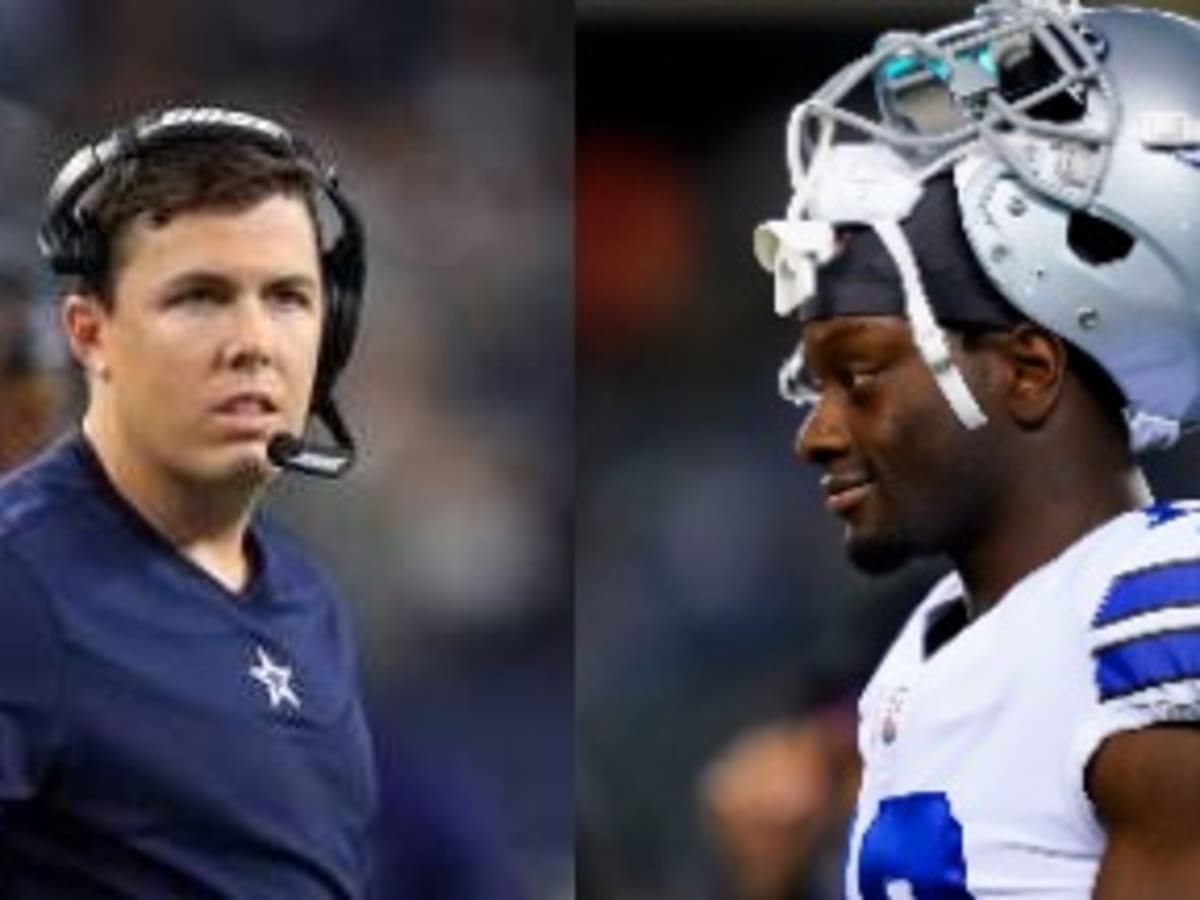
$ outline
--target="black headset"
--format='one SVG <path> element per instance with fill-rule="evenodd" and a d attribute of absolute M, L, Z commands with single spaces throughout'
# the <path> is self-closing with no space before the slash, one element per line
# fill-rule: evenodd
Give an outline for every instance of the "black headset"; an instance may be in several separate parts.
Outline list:
<path fill-rule="evenodd" d="M 327 427 L 337 447 L 318 447 L 291 435 L 279 435 L 270 442 L 269 453 L 275 464 L 307 473 L 335 477 L 347 470 L 354 460 L 355 444 L 333 400 L 332 389 L 352 352 L 358 330 L 366 273 L 364 229 L 356 210 L 341 191 L 334 168 L 325 165 L 307 143 L 276 122 L 247 112 L 215 107 L 174 107 L 139 117 L 101 140 L 78 149 L 58 172 L 47 194 L 38 240 L 39 250 L 55 274 L 97 288 L 108 267 L 108 239 L 91 216 L 95 205 L 89 193 L 120 166 L 168 145 L 188 141 L 231 139 L 258 146 L 273 155 L 296 163 L 330 202 L 338 218 L 339 234 L 321 253 L 321 269 L 325 284 L 326 308 L 311 410 Z"/>

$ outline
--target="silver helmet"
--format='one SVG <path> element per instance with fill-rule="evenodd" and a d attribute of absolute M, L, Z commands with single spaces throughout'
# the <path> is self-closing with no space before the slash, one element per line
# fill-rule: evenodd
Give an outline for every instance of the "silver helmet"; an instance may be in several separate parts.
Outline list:
<path fill-rule="evenodd" d="M 818 269 L 834 256 L 834 228 L 850 224 L 873 227 L 897 265 L 916 344 L 962 423 L 975 428 L 986 420 L 954 364 L 930 309 L 918 267 L 900 225 L 910 215 L 929 178 L 952 171 L 965 234 L 982 268 L 1004 297 L 1024 315 L 1076 345 L 1097 360 L 1124 392 L 1135 448 L 1171 444 L 1181 431 L 1200 424 L 1200 88 L 1200 23 L 1156 11 L 1127 9 L 1085 10 L 1069 0 L 996 0 L 979 7 L 974 18 L 927 34 L 897 33 L 881 37 L 873 53 L 845 67 L 793 112 L 786 135 L 793 194 L 785 219 L 765 223 L 755 231 L 755 255 L 775 277 L 776 312 L 789 316 L 813 297 Z M 877 116 L 864 116 L 848 106 L 854 89 L 873 82 Z M 780 375 L 788 389 L 804 362 L 797 355 Z M 857 142 L 839 140 L 842 131 L 857 137 Z"/>

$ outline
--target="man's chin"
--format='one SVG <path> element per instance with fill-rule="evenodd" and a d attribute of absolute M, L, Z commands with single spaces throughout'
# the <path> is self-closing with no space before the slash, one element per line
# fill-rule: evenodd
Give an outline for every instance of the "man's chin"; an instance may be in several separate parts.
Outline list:
<path fill-rule="evenodd" d="M 859 570 L 869 575 L 884 575 L 895 571 L 907 564 L 916 554 L 914 549 L 909 542 L 895 535 L 861 535 L 851 532 L 846 535 L 845 547 L 850 562 Z"/>
<path fill-rule="evenodd" d="M 264 445 L 250 444 L 228 449 L 220 454 L 221 458 L 212 460 L 204 474 L 205 480 L 233 487 L 255 488 L 266 484 L 276 476 L 277 470 L 268 460 Z"/>

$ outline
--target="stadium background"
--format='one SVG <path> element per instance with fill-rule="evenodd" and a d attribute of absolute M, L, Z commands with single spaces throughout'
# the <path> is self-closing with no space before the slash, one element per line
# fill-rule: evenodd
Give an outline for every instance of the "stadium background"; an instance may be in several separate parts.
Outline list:
<path fill-rule="evenodd" d="M 771 310 L 771 282 L 750 256 L 750 232 L 759 221 L 782 215 L 788 196 L 782 134 L 789 110 L 838 68 L 867 51 L 883 29 L 928 27 L 968 15 L 974 4 L 961 0 L 878 3 L 870 0 L 579 0 L 577 31 L 577 417 L 576 444 L 577 785 L 582 895 L 595 900 L 691 900 L 727 895 L 698 796 L 701 773 L 736 736 L 765 723 L 851 710 L 856 691 L 909 607 L 941 570 L 927 564 L 878 582 L 854 575 L 843 560 L 837 524 L 824 512 L 815 472 L 798 464 L 790 452 L 798 414 L 776 397 L 776 371 L 797 337 Z M 1155 486 L 1165 495 L 1197 496 L 1200 467 L 1195 439 L 1149 465 Z M 793 896 L 839 898 L 833 862 Z M 1200 16 L 1200 2 L 1166 3 L 1174 10 Z M 1054 460 L 1037 461 L 1052 478 Z"/>
<path fill-rule="evenodd" d="M 0 452 L 6 465 L 43 439 L 51 424 L 70 421 L 78 397 L 64 387 L 67 368 L 54 335 L 52 288 L 39 273 L 33 240 L 42 192 L 71 149 L 150 106 L 204 102 L 246 107 L 291 125 L 334 160 L 368 224 L 370 285 L 360 344 L 338 394 L 363 449 L 360 467 L 341 484 L 286 479 L 274 504 L 329 560 L 354 607 L 383 771 L 380 898 L 559 898 L 571 895 L 573 829 L 570 533 L 572 446 L 571 190 L 572 12 L 561 0 L 256 0 L 160 1 L 0 0 L 0 328 L 5 376 L 0 397 Z"/>

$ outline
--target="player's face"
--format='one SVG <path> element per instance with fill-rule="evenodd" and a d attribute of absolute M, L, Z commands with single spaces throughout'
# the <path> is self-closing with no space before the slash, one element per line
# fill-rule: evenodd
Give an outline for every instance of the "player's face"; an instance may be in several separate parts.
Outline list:
<path fill-rule="evenodd" d="M 976 479 L 986 476 L 973 449 L 972 435 L 958 423 L 914 345 L 907 322 L 894 316 L 837 317 L 808 323 L 802 331 L 806 366 L 819 400 L 795 439 L 798 454 L 825 470 L 822 480 L 827 508 L 845 521 L 845 542 L 851 560 L 866 571 L 881 572 L 895 568 L 913 556 L 947 551 L 954 545 L 956 532 L 967 527 Z"/>
<path fill-rule="evenodd" d="M 273 472 L 264 453 L 269 437 L 283 429 L 295 433 L 303 428 L 316 366 L 324 310 L 315 226 L 305 205 L 297 198 L 276 194 L 243 211 L 198 210 L 181 214 L 162 226 L 135 222 L 123 243 L 109 312 L 90 301 L 93 333 L 85 333 L 84 362 L 92 374 L 92 402 L 105 405 L 105 424 L 117 450 L 137 465 L 148 465 L 204 483 L 239 477 L 261 482 Z M 79 322 L 67 324 L 79 349 Z"/>

